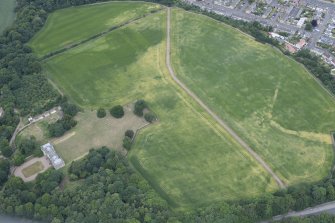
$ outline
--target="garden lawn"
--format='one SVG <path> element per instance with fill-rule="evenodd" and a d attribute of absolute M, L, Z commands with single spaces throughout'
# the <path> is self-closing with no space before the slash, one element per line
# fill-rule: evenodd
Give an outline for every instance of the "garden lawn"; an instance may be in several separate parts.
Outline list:
<path fill-rule="evenodd" d="M 16 3 L 16 1 L 14 0 L 1 0 L 0 3 L 0 35 L 4 30 L 6 28 L 12 24 L 15 18 L 15 14 L 14 10 Z"/>
<path fill-rule="evenodd" d="M 114 26 L 118 25 L 135 18 L 142 16 L 160 8 L 160 6 L 155 4 L 139 2 L 107 2 L 98 4 L 79 6 L 81 7 L 72 7 L 56 11 L 50 15 L 43 29 L 31 40 L 29 44 L 33 49 L 36 54 L 40 57 L 54 51 L 68 46 L 72 44 L 88 38 L 106 30 Z"/>
<path fill-rule="evenodd" d="M 335 105 L 334 100 L 312 77 L 302 66 L 268 45 L 261 44 L 231 27 L 204 16 L 185 12 L 174 8 L 172 16 L 172 60 L 177 76 L 210 107 L 220 116 L 262 157 L 285 182 L 291 185 L 297 183 L 318 181 L 327 175 L 332 166 L 333 152 L 331 144 L 330 131 L 335 130 Z"/>
<path fill-rule="evenodd" d="M 44 166 L 41 161 L 38 161 L 36 162 L 31 165 L 27 167 L 22 170 L 23 175 L 27 178 L 37 173 L 38 173 L 44 169 Z"/>
<path fill-rule="evenodd" d="M 119 151 L 125 154 L 125 151 L 122 146 L 122 143 L 126 130 L 130 129 L 135 132 L 142 127 L 148 124 L 144 119 L 133 114 L 132 108 L 128 107 L 125 110 L 125 114 L 122 118 L 118 119 L 111 116 L 108 111 L 106 117 L 99 119 L 96 115 L 96 111 L 87 111 L 81 112 L 75 117 L 78 123 L 76 127 L 72 129 L 63 136 L 59 138 L 52 139 L 52 142 L 57 152 L 64 160 L 66 164 L 70 163 L 71 161 L 79 158 L 88 153 L 90 149 L 105 146 Z"/>
<path fill-rule="evenodd" d="M 262 193 L 277 190 L 277 186 L 270 176 L 236 143 L 232 139 L 216 122 L 179 88 L 170 78 L 165 65 L 166 11 L 149 16 L 100 38 L 77 47 L 47 60 L 45 64 L 45 70 L 53 81 L 74 101 L 84 108 L 110 107 L 114 105 L 127 103 L 143 97 L 148 103 L 151 109 L 157 114 L 159 121 L 141 131 L 136 138 L 135 143 L 129 155 L 131 162 L 155 188 L 173 207 L 192 208 L 207 205 L 227 199 L 235 199 L 255 197 Z M 78 143 L 78 147 L 72 147 L 71 150 L 79 150 L 83 143 Z M 84 135 L 88 140 L 90 135 Z M 95 129 L 98 135 L 101 132 Z M 60 151 L 56 144 L 56 150 Z"/>

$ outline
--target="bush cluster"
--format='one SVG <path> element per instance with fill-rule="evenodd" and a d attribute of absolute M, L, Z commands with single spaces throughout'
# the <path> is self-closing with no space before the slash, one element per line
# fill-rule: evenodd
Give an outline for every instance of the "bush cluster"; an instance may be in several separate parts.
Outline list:
<path fill-rule="evenodd" d="M 106 116 L 106 112 L 104 108 L 99 108 L 97 111 L 97 117 L 100 118 L 104 118 Z"/>
<path fill-rule="evenodd" d="M 110 109 L 110 113 L 113 117 L 118 118 L 122 118 L 124 115 L 124 110 L 122 106 L 121 105 L 117 105 Z"/>
<path fill-rule="evenodd" d="M 63 115 L 63 117 L 59 120 L 58 120 L 54 123 L 48 125 L 49 136 L 52 137 L 59 137 L 65 134 L 65 132 L 71 129 L 75 126 L 76 126 L 77 122 L 78 121 L 74 120 L 74 116 L 79 112 L 79 108 L 73 104 L 67 103 L 69 102 L 65 102 L 61 104 Z"/>
<path fill-rule="evenodd" d="M 134 109 L 134 114 L 140 117 L 144 116 L 143 115 L 143 112 L 146 107 L 147 109 L 147 104 L 144 100 L 140 99 L 142 100 L 138 100 L 135 102 Z"/>

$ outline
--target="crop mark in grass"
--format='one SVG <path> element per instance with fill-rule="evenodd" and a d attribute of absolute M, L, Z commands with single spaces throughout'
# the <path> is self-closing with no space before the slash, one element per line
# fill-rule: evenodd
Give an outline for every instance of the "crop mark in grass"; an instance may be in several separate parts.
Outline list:
<path fill-rule="evenodd" d="M 234 140 L 189 97 L 173 82 L 167 71 L 165 60 L 165 37 L 166 11 L 158 15 L 143 20 L 137 25 L 133 24 L 124 28 L 139 32 L 126 32 L 122 29 L 114 32 L 107 36 L 72 50 L 48 61 L 48 65 L 55 71 L 53 75 L 55 82 L 70 92 L 65 95 L 72 95 L 74 99 L 78 98 L 68 89 L 72 87 L 88 98 L 90 103 L 85 103 L 78 99 L 83 107 L 102 106 L 107 108 L 119 101 L 119 104 L 126 103 L 118 100 L 134 101 L 138 98 L 142 98 L 149 102 L 151 107 L 162 120 L 157 125 L 144 129 L 137 137 L 128 158 L 135 156 L 148 174 L 150 183 L 156 184 L 181 208 L 199 207 L 205 204 L 210 204 L 214 200 L 248 198 L 255 194 L 277 190 L 274 180 L 269 184 L 264 175 L 268 175 Z M 75 145 L 69 146 L 64 144 L 75 140 L 79 136 L 80 124 L 86 122 L 86 118 L 79 120 L 76 129 L 77 134 L 67 141 L 56 146 L 58 152 L 62 145 L 74 149 L 66 151 L 66 157 L 70 152 L 81 154 L 85 152 Z M 85 58 L 95 47 L 99 48 L 101 44 L 105 44 L 105 39 L 109 40 L 109 48 L 103 51 L 99 50 L 96 55 Z M 120 47 L 122 47 L 121 52 L 133 52 L 128 55 L 136 55 L 136 62 L 131 58 L 124 58 L 129 61 L 118 61 Z M 92 137 L 86 133 L 85 141 L 79 144 L 93 143 Z M 162 30 L 153 37 L 151 29 Z M 119 37 L 126 34 L 124 39 L 131 41 L 121 41 Z M 192 109 L 179 98 L 187 100 Z M 163 79 L 157 81 L 154 77 L 160 75 Z M 105 64 L 110 64 L 110 70 L 105 69 Z M 94 125 L 92 131 L 100 133 Z M 238 152 L 244 154 L 248 159 L 241 157 Z M 86 132 L 92 127 L 84 127 Z M 102 85 L 96 88 L 97 81 Z M 219 136 L 213 129 L 219 130 Z M 207 124 L 200 115 L 207 119 Z M 147 139 L 147 134 L 153 134 Z M 73 66 L 73 64 L 80 64 L 80 66 Z M 157 39 L 161 41 L 156 45 Z M 112 68 L 118 67 L 119 71 Z M 118 83 L 114 85 L 110 83 Z"/>
<path fill-rule="evenodd" d="M 234 130 L 229 127 L 225 121 L 224 121 L 211 110 L 200 98 L 196 95 L 182 82 L 177 78 L 171 65 L 171 37 L 170 39 L 171 10 L 172 9 L 168 8 L 167 19 L 167 29 L 166 33 L 167 37 L 166 46 L 166 65 L 168 68 L 169 73 L 174 81 L 180 86 L 185 93 L 186 93 L 198 103 L 208 114 L 230 134 L 232 138 L 234 138 L 236 142 L 240 144 L 265 170 L 271 175 L 278 185 L 278 186 L 285 189 L 285 184 L 276 174 L 270 167 L 257 153 L 234 132 Z"/>
<path fill-rule="evenodd" d="M 306 139 L 314 141 L 318 141 L 324 143 L 329 144 L 333 143 L 331 141 L 331 136 L 328 134 L 316 133 L 312 132 L 300 131 L 296 131 L 288 129 L 286 129 L 283 127 L 278 123 L 271 119 L 270 124 L 273 128 L 274 127 L 284 133 L 300 137 Z"/>

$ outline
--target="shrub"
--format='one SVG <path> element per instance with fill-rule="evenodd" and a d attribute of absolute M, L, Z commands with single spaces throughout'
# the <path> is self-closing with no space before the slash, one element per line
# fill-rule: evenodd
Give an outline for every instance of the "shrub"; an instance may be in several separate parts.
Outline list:
<path fill-rule="evenodd" d="M 17 146 L 22 155 L 28 156 L 31 155 L 34 151 L 35 150 L 39 149 L 39 147 L 35 137 L 31 137 L 29 138 L 25 138 L 20 141 Z"/>
<path fill-rule="evenodd" d="M 13 151 L 9 146 L 5 147 L 2 147 L 1 149 L 1 153 L 3 156 L 8 158 L 12 155 Z"/>
<path fill-rule="evenodd" d="M 151 123 L 156 120 L 156 117 L 154 113 L 150 112 L 146 113 L 144 116 L 145 120 Z"/>
<path fill-rule="evenodd" d="M 142 117 L 143 115 L 143 111 L 146 107 L 147 109 L 147 105 L 145 101 L 143 100 L 140 100 L 136 101 L 134 108 L 134 114 L 136 114 L 138 116 Z"/>
<path fill-rule="evenodd" d="M 66 102 L 61 105 L 63 106 L 61 106 L 64 113 L 65 114 L 69 115 L 69 116 L 73 117 L 78 113 L 79 109 L 76 105 L 68 103 L 69 102 Z"/>
<path fill-rule="evenodd" d="M 123 143 L 123 147 L 127 150 L 129 151 L 130 150 L 132 145 L 132 142 L 131 137 L 130 139 L 127 135 L 125 138 L 124 136 Z"/>
<path fill-rule="evenodd" d="M 121 105 L 117 105 L 110 109 L 110 113 L 113 117 L 118 118 L 122 118 L 124 115 L 124 111 L 122 106 Z"/>
<path fill-rule="evenodd" d="M 13 151 L 12 150 L 7 139 L 3 138 L 1 139 L 0 140 L 0 150 L 3 156 L 7 157 L 7 158 L 11 156 Z"/>
<path fill-rule="evenodd" d="M 128 137 L 132 139 L 134 136 L 134 131 L 132 130 L 128 130 L 125 132 L 125 136 Z"/>
<path fill-rule="evenodd" d="M 78 176 L 74 174 L 70 174 L 69 178 L 70 180 L 71 181 L 75 181 L 79 179 Z"/>
<path fill-rule="evenodd" d="M 17 153 L 15 153 L 13 159 L 12 158 L 13 163 L 15 166 L 19 166 L 24 163 L 25 159 L 25 156 L 19 152 Z"/>
<path fill-rule="evenodd" d="M 305 26 L 305 30 L 308 31 L 312 31 L 313 27 L 311 23 L 309 21 Z"/>
<path fill-rule="evenodd" d="M 35 157 L 43 157 L 44 154 L 43 153 L 41 149 L 39 148 L 38 148 L 34 150 L 32 155 Z"/>
<path fill-rule="evenodd" d="M 106 112 L 105 109 L 101 108 L 100 107 L 97 111 L 97 116 L 98 118 L 102 118 L 106 116 Z"/>
<path fill-rule="evenodd" d="M 63 135 L 66 131 L 63 126 L 63 124 L 59 121 L 58 121 L 55 123 L 49 124 L 48 129 L 50 137 L 59 137 Z"/>

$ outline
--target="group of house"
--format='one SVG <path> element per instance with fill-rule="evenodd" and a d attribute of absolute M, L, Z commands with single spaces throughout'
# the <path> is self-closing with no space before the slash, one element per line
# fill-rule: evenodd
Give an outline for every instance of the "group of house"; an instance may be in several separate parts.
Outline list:
<path fill-rule="evenodd" d="M 286 51 L 287 49 L 290 53 L 294 53 L 300 50 L 307 44 L 306 40 L 302 38 L 295 44 L 290 43 L 287 39 L 286 37 L 280 35 L 280 34 L 273 32 L 269 32 L 269 36 L 279 41 L 279 42 L 284 44 Z"/>
<path fill-rule="evenodd" d="M 290 53 L 294 53 L 300 50 L 307 44 L 305 39 L 300 39 L 298 43 L 294 44 L 291 43 L 287 41 L 285 41 L 285 47 Z"/>
<path fill-rule="evenodd" d="M 45 113 L 32 117 L 31 115 L 28 119 L 28 121 L 31 123 L 36 122 L 48 117 L 53 114 L 54 114 L 59 111 L 61 111 L 61 107 L 59 106 L 54 108 L 53 108 L 48 111 L 44 112 Z"/>

